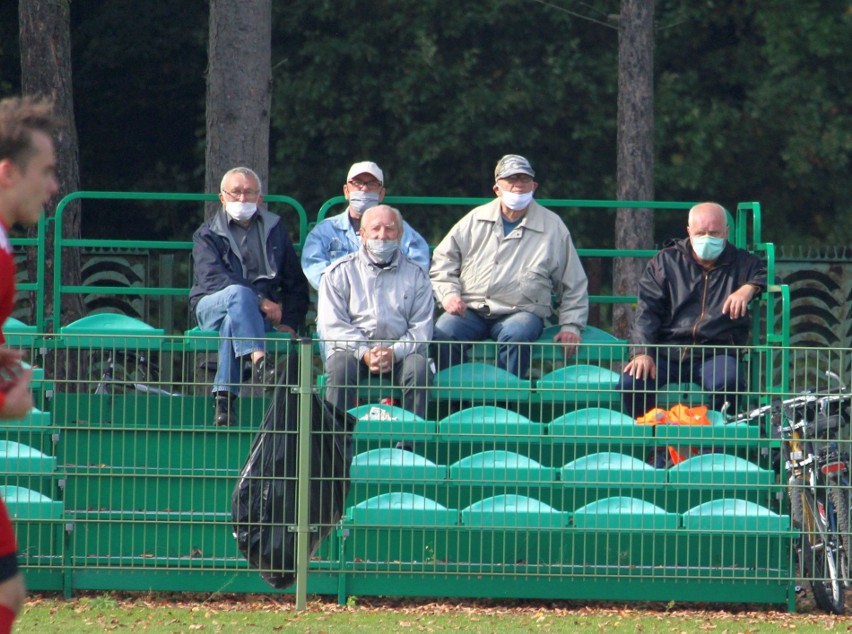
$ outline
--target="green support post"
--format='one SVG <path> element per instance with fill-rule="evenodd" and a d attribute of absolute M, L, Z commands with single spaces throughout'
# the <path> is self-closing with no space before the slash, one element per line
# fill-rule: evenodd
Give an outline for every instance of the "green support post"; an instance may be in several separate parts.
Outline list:
<path fill-rule="evenodd" d="M 296 610 L 301 611 L 306 609 L 307 583 L 309 560 L 309 541 L 311 529 L 309 508 L 310 482 L 310 459 L 312 404 L 312 363 L 313 341 L 309 338 L 301 338 L 299 342 L 299 403 L 297 484 L 298 488 L 297 523 L 296 593 Z"/>

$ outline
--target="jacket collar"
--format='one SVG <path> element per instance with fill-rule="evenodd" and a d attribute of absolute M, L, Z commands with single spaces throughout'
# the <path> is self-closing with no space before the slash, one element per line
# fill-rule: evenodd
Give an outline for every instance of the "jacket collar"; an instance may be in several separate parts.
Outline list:
<path fill-rule="evenodd" d="M 522 219 L 519 225 L 527 229 L 543 233 L 545 230 L 544 219 L 542 211 L 544 208 L 533 199 Z M 473 217 L 477 220 L 496 223 L 501 215 L 501 208 L 499 196 L 492 201 L 476 209 Z"/>
<path fill-rule="evenodd" d="M 224 208 L 220 207 L 216 213 L 210 220 L 210 228 L 213 233 L 225 237 L 230 237 L 230 233 L 228 224 L 229 220 Z M 273 227 L 280 222 L 280 216 L 265 210 L 260 209 L 253 221 L 258 219 L 261 223 L 261 231 L 265 239 L 268 236 Z"/>

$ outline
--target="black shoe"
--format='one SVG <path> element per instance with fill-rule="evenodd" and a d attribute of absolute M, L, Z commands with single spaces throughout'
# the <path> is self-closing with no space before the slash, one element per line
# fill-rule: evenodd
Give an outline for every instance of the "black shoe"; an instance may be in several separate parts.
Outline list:
<path fill-rule="evenodd" d="M 275 385 L 277 381 L 277 374 L 274 361 L 266 355 L 252 363 L 252 380 L 255 385 L 262 385 L 265 390 L 271 390 Z"/>
<path fill-rule="evenodd" d="M 217 392 L 214 396 L 214 404 L 215 414 L 214 425 L 219 426 L 234 426 L 237 424 L 236 415 L 236 408 L 235 403 L 236 399 L 236 395 L 230 392 Z"/>

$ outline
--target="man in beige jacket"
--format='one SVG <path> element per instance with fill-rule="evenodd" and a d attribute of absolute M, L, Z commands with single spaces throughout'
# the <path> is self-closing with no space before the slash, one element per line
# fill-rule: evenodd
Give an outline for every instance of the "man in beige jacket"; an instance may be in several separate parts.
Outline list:
<path fill-rule="evenodd" d="M 553 314 L 553 295 L 557 298 L 560 330 L 553 340 L 564 345 L 568 355 L 574 354 L 588 316 L 587 279 L 566 226 L 558 216 L 532 199 L 538 184 L 528 159 L 518 155 L 505 155 L 495 168 L 495 200 L 472 210 L 457 223 L 434 251 L 430 276 L 436 298 L 445 311 L 436 322 L 435 329 L 439 368 L 461 363 L 467 343 L 491 338 L 499 343 L 498 366 L 522 377 L 529 374 L 530 346 L 516 344 L 536 341 L 542 333 L 545 319 Z"/>

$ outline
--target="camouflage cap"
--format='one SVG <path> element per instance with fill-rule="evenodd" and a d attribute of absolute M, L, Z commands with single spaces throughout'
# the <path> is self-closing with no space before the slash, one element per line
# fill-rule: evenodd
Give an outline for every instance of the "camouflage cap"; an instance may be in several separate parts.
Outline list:
<path fill-rule="evenodd" d="M 498 162 L 495 169 L 495 181 L 516 174 L 525 174 L 534 177 L 535 173 L 527 159 L 522 156 L 513 154 L 509 154 L 502 157 Z"/>

